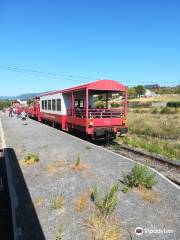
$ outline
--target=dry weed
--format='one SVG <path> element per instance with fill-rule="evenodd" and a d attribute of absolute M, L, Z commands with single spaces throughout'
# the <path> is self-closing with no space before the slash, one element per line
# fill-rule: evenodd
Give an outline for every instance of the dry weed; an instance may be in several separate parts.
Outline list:
<path fill-rule="evenodd" d="M 154 203 L 159 202 L 160 199 L 159 198 L 158 194 L 153 190 L 152 189 L 148 189 L 142 186 L 138 186 L 140 187 L 134 189 L 134 191 L 140 195 L 144 201 L 149 201 L 147 202 Z"/>
<path fill-rule="evenodd" d="M 112 220 L 108 219 L 105 218 L 100 215 L 92 214 L 88 219 L 86 225 L 89 229 L 93 240 L 121 240 L 123 239 L 122 234 L 120 231 L 120 228 L 116 222 Z"/>
<path fill-rule="evenodd" d="M 81 212 L 85 210 L 88 206 L 88 204 L 90 197 L 91 192 L 89 190 L 84 192 L 80 195 L 81 196 L 77 198 L 75 202 L 75 211 L 77 212 Z"/>

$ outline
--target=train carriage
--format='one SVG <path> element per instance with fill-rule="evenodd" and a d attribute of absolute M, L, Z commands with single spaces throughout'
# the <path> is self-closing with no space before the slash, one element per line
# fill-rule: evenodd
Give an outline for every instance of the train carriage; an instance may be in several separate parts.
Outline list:
<path fill-rule="evenodd" d="M 89 83 L 79 86 L 58 91 L 55 91 L 44 94 L 36 98 L 36 110 L 33 110 L 33 115 L 35 114 L 39 121 L 46 120 L 55 123 L 60 124 L 63 130 L 68 131 L 72 129 L 75 129 L 86 134 L 95 139 L 102 138 L 114 138 L 118 132 L 121 134 L 127 133 L 126 121 L 127 103 L 127 88 L 123 85 L 113 80 L 99 80 L 94 82 Z M 122 101 L 118 108 L 114 108 L 110 107 L 109 100 L 109 96 L 112 96 L 114 94 L 120 94 L 117 96 L 121 96 L 118 101 Z M 105 96 L 104 106 L 99 107 L 95 105 L 94 101 L 94 97 L 97 97 L 101 95 Z"/>

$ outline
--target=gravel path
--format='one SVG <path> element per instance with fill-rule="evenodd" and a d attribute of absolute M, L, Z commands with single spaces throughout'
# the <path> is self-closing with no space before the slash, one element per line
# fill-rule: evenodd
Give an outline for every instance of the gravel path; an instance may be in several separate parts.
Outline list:
<path fill-rule="evenodd" d="M 6 141 L 11 159 L 11 165 L 14 182 L 18 198 L 18 203 L 17 216 L 18 224 L 21 229 L 21 239 L 26 240 L 39 240 L 43 239 L 54 240 L 58 227 L 63 228 L 63 240 L 85 240 L 89 239 L 89 234 L 84 225 L 88 216 L 93 212 L 93 203 L 89 202 L 88 208 L 82 213 L 75 212 L 75 201 L 81 194 L 91 188 L 96 184 L 100 186 L 104 194 L 116 180 L 123 178 L 123 174 L 127 172 L 133 167 L 134 163 L 121 156 L 116 155 L 111 152 L 65 133 L 32 120 L 28 119 L 28 125 L 23 125 L 20 119 L 12 118 L 2 117 L 2 122 Z M 122 231 L 125 239 L 164 240 L 180 240 L 180 190 L 162 177 L 158 175 L 158 184 L 153 188 L 159 197 L 159 201 L 152 203 L 143 200 L 141 196 L 136 192 L 132 191 L 126 194 L 119 192 L 120 200 L 115 213 L 122 225 Z M 22 161 L 28 153 L 38 153 L 40 161 L 30 166 L 22 165 Z M 51 210 L 51 204 L 53 199 L 61 194 L 64 198 L 65 204 L 60 210 Z M 74 171 L 71 167 L 75 162 L 79 153 L 81 159 L 86 165 L 86 169 L 82 171 Z M 146 232 L 141 236 L 137 236 L 134 231 L 136 227 L 142 227 Z M 157 233 L 151 233 L 151 230 L 157 230 Z M 169 232 L 162 233 L 163 230 L 169 230 Z"/>

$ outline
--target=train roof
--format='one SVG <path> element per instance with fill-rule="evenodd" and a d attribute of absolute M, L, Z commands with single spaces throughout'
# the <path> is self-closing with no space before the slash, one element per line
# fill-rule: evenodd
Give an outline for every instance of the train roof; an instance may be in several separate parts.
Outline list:
<path fill-rule="evenodd" d="M 43 94 L 38 97 L 40 97 L 44 96 L 51 95 L 59 93 L 68 93 L 83 90 L 87 89 L 97 91 L 109 91 L 116 92 L 123 91 L 127 91 L 127 87 L 120 83 L 116 81 L 112 80 L 96 80 L 98 81 L 91 82 L 83 85 L 77 86 L 70 88 L 66 88 L 68 89 L 54 91 Z"/>

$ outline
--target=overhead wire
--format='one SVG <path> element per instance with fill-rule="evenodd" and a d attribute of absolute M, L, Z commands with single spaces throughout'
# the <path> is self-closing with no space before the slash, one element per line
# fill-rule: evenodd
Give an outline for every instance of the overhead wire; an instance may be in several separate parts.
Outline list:
<path fill-rule="evenodd" d="M 18 73 L 31 75 L 36 77 L 51 78 L 60 80 L 60 77 L 64 79 L 61 80 L 73 81 L 81 83 L 85 83 L 84 79 L 86 82 L 99 79 L 101 78 L 94 78 L 89 76 L 75 75 L 70 74 L 58 73 L 47 72 L 31 69 L 24 69 L 26 68 L 8 66 L 0 65 L 0 69 L 9 71 L 13 71 Z M 137 80 L 132 80 L 124 79 L 126 80 L 121 80 L 120 82 L 125 84 L 126 85 L 137 85 Z M 141 85 L 158 84 L 157 81 L 149 80 L 147 81 L 138 81 L 138 85 L 143 84 Z M 177 81 L 170 81 L 171 84 L 177 84 Z"/>
<path fill-rule="evenodd" d="M 91 77 L 85 76 L 73 75 L 61 73 L 56 73 L 40 71 L 31 69 L 20 68 L 18 67 L 13 67 L 0 65 L 0 69 L 11 71 L 12 71 L 20 73 L 30 74 L 35 76 L 56 78 L 59 79 L 59 77 L 64 77 L 63 79 L 67 80 L 80 81 L 79 79 L 87 79 L 92 80 L 96 79 Z"/>

